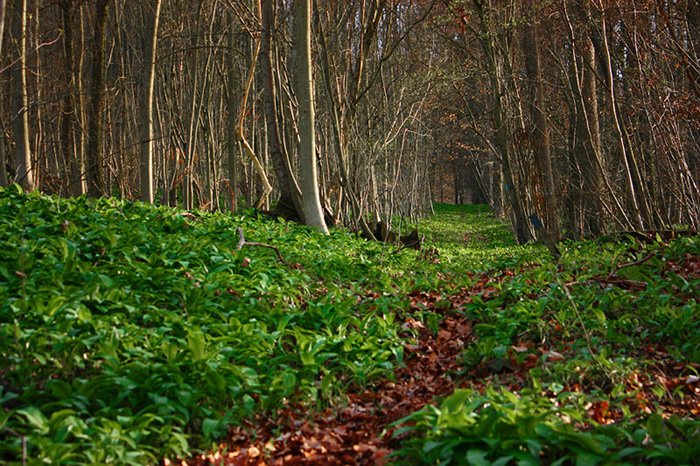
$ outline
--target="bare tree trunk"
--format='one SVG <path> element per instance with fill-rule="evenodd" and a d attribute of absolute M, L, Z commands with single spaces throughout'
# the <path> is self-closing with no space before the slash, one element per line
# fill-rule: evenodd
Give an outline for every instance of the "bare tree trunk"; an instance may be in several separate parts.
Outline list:
<path fill-rule="evenodd" d="M 280 126 L 280 121 L 277 109 L 277 95 L 273 63 L 273 40 L 272 33 L 275 26 L 274 0 L 262 0 L 262 10 L 261 65 L 261 69 L 265 98 L 265 111 L 268 126 L 267 130 L 270 155 L 277 179 L 280 196 L 276 210 L 282 215 L 290 217 L 299 216 L 304 224 L 301 194 L 292 177 L 293 171 L 283 150 L 281 138 L 284 130 Z"/>
<path fill-rule="evenodd" d="M 619 102 L 615 91 L 616 87 L 612 60 L 607 35 L 607 20 L 604 5 L 598 0 L 598 7 L 602 16 L 600 23 L 602 27 L 599 40 L 600 54 L 605 58 L 602 62 L 608 87 L 614 127 L 618 138 L 625 168 L 625 178 L 630 201 L 633 208 L 633 220 L 637 230 L 643 230 L 646 222 L 647 226 L 651 221 L 644 195 L 636 159 L 626 134 L 626 129 L 620 113 Z"/>
<path fill-rule="evenodd" d="M 230 206 L 231 212 L 237 212 L 237 156 L 240 151 L 240 147 L 236 133 L 236 113 L 238 109 L 238 92 L 239 80 L 236 74 L 236 69 L 234 57 L 235 35 L 233 25 L 233 14 L 229 12 L 228 17 L 229 28 L 228 39 L 228 51 L 226 55 L 227 77 L 227 109 L 228 113 L 227 126 L 227 149 L 229 178 Z"/>
<path fill-rule="evenodd" d="M 491 88 L 491 97 L 493 124 L 499 151 L 504 187 L 513 215 L 512 223 L 516 241 L 521 245 L 528 241 L 528 231 L 525 222 L 525 217 L 513 176 L 510 158 L 509 138 L 503 103 L 505 97 L 501 83 L 502 75 L 502 68 L 498 65 L 494 43 L 495 33 L 489 11 L 484 10 L 490 8 L 490 1 L 486 6 L 482 1 L 474 0 L 474 4 L 478 13 L 481 30 L 480 39 L 487 63 Z"/>
<path fill-rule="evenodd" d="M 585 232 L 598 236 L 602 231 L 604 223 L 604 206 L 607 193 L 616 206 L 616 211 L 621 218 L 619 221 L 631 227 L 631 222 L 620 204 L 608 179 L 603 163 L 600 124 L 598 106 L 598 94 L 595 74 L 596 66 L 596 58 L 593 42 L 589 33 L 583 33 L 579 42 L 568 14 L 569 8 L 564 0 L 563 10 L 570 41 L 570 77 L 574 110 L 573 137 L 574 145 L 571 154 L 571 164 L 572 194 L 570 200 L 568 222 L 569 233 L 576 240 Z M 573 6 L 578 22 L 586 25 L 590 17 L 590 6 L 583 0 L 574 0 Z"/>
<path fill-rule="evenodd" d="M 161 5 L 161 0 L 152 0 L 150 5 L 146 6 L 144 16 L 148 26 L 144 55 L 146 59 L 143 76 L 143 90 L 141 106 L 141 136 L 140 159 L 141 194 L 141 200 L 148 203 L 153 204 L 154 200 L 153 171 L 154 130 L 153 119 L 153 108 L 157 43 Z"/>
<path fill-rule="evenodd" d="M 6 166 L 5 141 L 5 135 L 4 126 L 0 120 L 0 187 L 8 186 L 8 180 Z M 4 36 L 4 32 L 6 9 L 6 0 L 0 0 L 0 57 L 2 57 L 2 45 Z M 2 108 L 0 106 L 0 113 L 2 112 Z"/>
<path fill-rule="evenodd" d="M 13 127 L 15 146 L 16 170 L 16 177 L 19 183 L 25 191 L 31 191 L 35 189 L 34 176 L 29 138 L 28 105 L 26 70 L 27 40 L 27 0 L 16 0 L 12 25 L 13 33 L 13 39 L 17 45 L 18 59 L 11 72 L 13 84 L 12 111 L 14 120 Z"/>
<path fill-rule="evenodd" d="M 79 83 L 79 68 L 75 64 L 74 29 L 76 11 L 80 14 L 79 8 L 73 0 L 63 0 L 60 4 L 62 16 L 64 52 L 64 94 L 61 105 L 62 109 L 60 135 L 60 148 L 65 166 L 67 191 L 70 195 L 77 196 L 83 194 L 81 178 L 82 178 L 82 164 L 80 159 L 81 155 L 78 150 L 80 146 L 76 138 L 76 130 L 79 108 L 76 104 L 75 99 L 80 97 L 80 90 L 75 88 Z"/>
<path fill-rule="evenodd" d="M 311 50 L 311 0 L 297 0 L 296 17 L 297 77 L 297 93 L 299 104 L 300 168 L 300 185 L 302 196 L 305 224 L 328 235 L 328 230 L 324 220 L 323 212 L 321 207 L 318 183 L 315 132 L 315 118 Z"/>
<path fill-rule="evenodd" d="M 78 14 L 78 31 L 76 49 L 79 55 L 74 72 L 74 83 L 76 84 L 75 95 L 75 116 L 78 126 L 75 130 L 73 137 L 75 144 L 75 149 L 74 158 L 76 162 L 76 180 L 78 187 L 76 194 L 83 195 L 87 193 L 86 160 L 86 132 L 84 130 L 86 119 L 86 113 L 83 83 L 83 73 L 85 61 L 84 45 L 85 41 L 85 23 L 83 5 L 78 5 L 77 16 Z"/>
<path fill-rule="evenodd" d="M 545 110 L 544 80 L 542 74 L 541 56 L 538 33 L 533 23 L 537 16 L 533 9 L 537 3 L 531 0 L 528 2 L 531 15 L 529 19 L 525 21 L 523 29 L 523 46 L 526 64 L 526 72 L 528 80 L 530 94 L 530 112 L 532 123 L 532 136 L 531 145 L 534 161 L 533 178 L 536 184 L 533 194 L 541 196 L 541 201 L 534 204 L 543 208 L 544 223 L 550 235 L 556 242 L 560 237 L 557 196 L 552 167 L 550 148 L 549 126 Z"/>
<path fill-rule="evenodd" d="M 88 129 L 87 166 L 88 196 L 95 198 L 105 194 L 105 185 L 102 170 L 104 138 L 103 134 L 104 118 L 104 107 L 106 88 L 106 30 L 110 0 L 97 0 L 96 7 L 96 19 L 94 39 L 94 45 L 90 109 L 90 117 Z"/>

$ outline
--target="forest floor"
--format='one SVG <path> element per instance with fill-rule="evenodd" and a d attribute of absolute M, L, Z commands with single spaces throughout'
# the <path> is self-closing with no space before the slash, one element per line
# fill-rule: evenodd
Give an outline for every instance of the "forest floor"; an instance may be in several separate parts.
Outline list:
<path fill-rule="evenodd" d="M 652 271 L 660 281 L 669 274 L 686 285 L 679 299 L 693 310 L 688 321 L 676 321 L 675 325 L 698 325 L 698 285 L 700 277 L 700 257 L 697 248 L 672 261 L 660 257 L 667 246 L 658 235 L 648 234 L 648 243 L 632 241 L 616 261 L 604 263 L 594 273 L 575 263 L 553 265 L 558 282 L 521 290 L 522 282 L 536 281 L 529 276 L 543 264 L 523 258 L 537 256 L 552 261 L 542 245 L 528 251 L 513 245 L 508 228 L 491 217 L 484 206 L 439 206 L 437 214 L 420 225 L 421 232 L 428 236 L 418 259 L 441 264 L 440 251 L 447 251 L 451 262 L 472 263 L 473 270 L 459 271 L 468 275 L 470 286 L 456 286 L 447 278 L 439 288 L 428 291 L 413 290 L 403 297 L 410 302 L 407 310 L 401 312 L 405 360 L 389 377 L 380 378 L 361 386 L 353 383 L 324 409 L 310 408 L 308 404 L 291 402 L 271 415 L 259 415 L 232 429 L 217 451 L 183 462 L 190 465 L 364 465 L 403 464 L 399 452 L 408 433 L 396 435 L 403 418 L 410 426 L 417 422 L 409 417 L 427 406 L 436 406 L 458 388 L 483 394 L 488 387 L 503 387 L 515 394 L 536 387 L 553 402 L 560 393 L 584 394 L 583 415 L 577 427 L 586 432 L 593 425 L 614 425 L 656 413 L 664 419 L 675 417 L 700 420 L 700 353 L 696 348 L 690 361 L 685 359 L 673 342 L 652 337 L 642 344 L 629 346 L 604 339 L 601 327 L 589 330 L 603 338 L 592 337 L 579 315 L 576 322 L 557 314 L 555 308 L 544 310 L 537 323 L 539 330 L 525 329 L 514 338 L 493 337 L 513 324 L 512 319 L 498 319 L 524 300 L 541 300 L 548 287 L 566 289 L 557 308 L 578 307 L 575 313 L 592 311 L 571 298 L 573 288 L 586 287 L 596 294 L 623 294 L 626 309 L 620 309 L 614 299 L 608 304 L 597 298 L 595 314 L 604 328 L 607 318 L 618 319 L 631 312 L 651 283 L 619 273 L 625 269 L 650 266 L 652 259 L 661 259 L 663 266 Z M 514 266 L 485 263 L 499 254 L 512 259 Z M 695 423 L 685 441 L 700 441 L 700 424 Z M 446 456 L 457 464 L 480 464 L 455 457 L 449 451 Z M 474 327 L 490 328 L 491 337 L 478 334 Z M 475 315 L 473 306 L 489 309 L 487 314 Z M 448 267 L 443 273 L 448 277 L 455 270 Z M 380 295 L 367 290 L 370 300 Z M 581 245 L 569 244 L 563 247 L 581 249 Z M 556 460 L 567 460 L 565 451 Z M 582 346 L 589 353 L 581 359 Z M 671 286 L 672 292 L 681 292 L 677 286 Z M 601 357 L 599 349 L 609 350 Z M 653 243 L 650 253 L 643 252 Z"/>
<path fill-rule="evenodd" d="M 0 364 L 0 464 L 183 464 L 187 465 L 370 464 L 698 464 L 700 456 L 700 239 L 672 232 L 611 236 L 588 241 L 560 243 L 561 257 L 556 263 L 542 244 L 516 246 L 506 226 L 481 206 L 435 205 L 435 214 L 417 225 L 425 240 L 420 250 L 361 240 L 337 228 L 328 237 L 294 224 L 264 218 L 251 211 L 238 214 L 190 212 L 115 199 L 64 199 L 24 193 L 16 186 L 0 189 Z"/>

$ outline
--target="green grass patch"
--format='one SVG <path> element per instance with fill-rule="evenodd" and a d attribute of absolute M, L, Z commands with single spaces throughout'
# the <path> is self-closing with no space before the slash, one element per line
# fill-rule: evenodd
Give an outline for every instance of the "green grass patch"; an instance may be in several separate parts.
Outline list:
<path fill-rule="evenodd" d="M 422 252 L 359 239 L 339 229 L 326 236 L 295 224 L 259 218 L 253 214 L 193 213 L 113 199 L 64 199 L 24 193 L 16 186 L 0 189 L 0 460 L 19 465 L 25 452 L 36 464 L 152 464 L 164 458 L 185 458 L 223 438 L 230 427 L 276 416 L 278 411 L 292 405 L 308 414 L 343 402 L 346 390 L 372 389 L 378 379 L 392 379 L 405 360 L 406 331 L 400 326 L 410 311 L 436 335 L 441 318 L 452 315 L 472 320 L 474 337 L 460 353 L 461 371 L 448 376 L 475 384 L 397 423 L 405 443 L 397 455 L 416 464 L 487 464 L 697 462 L 698 417 L 673 417 L 672 405 L 688 414 L 699 397 L 694 384 L 700 368 L 700 243 L 696 237 L 642 245 L 632 239 L 561 243 L 562 257 L 556 265 L 543 245 L 516 246 L 507 227 L 483 206 L 435 205 L 436 215 L 417 225 L 426 238 Z M 246 246 L 237 250 L 239 227 L 248 241 L 275 245 L 288 264 L 281 263 L 272 249 Z M 414 291 L 428 291 L 435 301 L 411 308 Z"/>

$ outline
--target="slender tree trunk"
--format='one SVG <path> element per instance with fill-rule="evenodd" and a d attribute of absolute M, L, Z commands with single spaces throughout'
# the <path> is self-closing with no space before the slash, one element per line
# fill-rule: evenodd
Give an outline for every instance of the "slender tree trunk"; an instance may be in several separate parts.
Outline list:
<path fill-rule="evenodd" d="M 140 158 L 141 200 L 148 203 L 153 204 L 154 200 L 153 166 L 154 136 L 153 113 L 157 43 L 161 5 L 161 0 L 152 0 L 149 6 L 145 6 L 145 16 L 148 28 L 146 32 L 147 36 L 145 55 L 146 59 L 143 76 L 143 90 L 141 106 L 141 137 Z"/>
<path fill-rule="evenodd" d="M 325 223 L 319 195 L 316 152 L 315 118 L 311 50 L 311 0 L 297 0 L 296 17 L 297 77 L 297 93 L 299 105 L 300 166 L 300 186 L 302 195 L 305 224 L 312 227 L 328 235 L 328 230 Z"/>
<path fill-rule="evenodd" d="M 572 93 L 573 115 L 571 166 L 570 176 L 573 193 L 570 197 L 568 221 L 569 234 L 575 239 L 579 239 L 582 233 L 589 233 L 595 236 L 602 232 L 604 223 L 604 210 L 605 200 L 609 199 L 615 203 L 617 213 L 620 217 L 619 222 L 631 228 L 631 223 L 615 194 L 607 175 L 603 161 L 598 102 L 598 93 L 595 72 L 597 63 L 594 45 L 589 33 L 582 33 L 580 40 L 576 35 L 573 24 L 569 17 L 569 8 L 564 0 L 563 10 L 570 41 L 570 77 Z M 588 24 L 590 20 L 590 6 L 583 0 L 574 0 L 572 8 L 576 14 L 577 24 Z"/>
<path fill-rule="evenodd" d="M 97 0 L 96 7 L 96 20 L 94 38 L 94 45 L 90 108 L 90 118 L 88 126 L 87 167 L 88 196 L 93 198 L 103 196 L 105 192 L 105 184 L 102 170 L 104 138 L 103 134 L 104 118 L 104 106 L 106 89 L 106 30 L 110 0 Z"/>
<path fill-rule="evenodd" d="M 542 215 L 550 236 L 557 241 L 560 237 L 557 195 L 552 166 L 550 148 L 549 126 L 545 110 L 544 80 L 542 74 L 542 60 L 537 29 L 533 22 L 537 20 L 537 16 L 534 11 L 535 2 L 530 0 L 528 5 L 531 13 L 530 18 L 524 23 L 523 32 L 523 46 L 526 64 L 526 72 L 529 86 L 530 104 L 530 112 L 532 123 L 532 130 L 531 145 L 534 162 L 533 178 L 537 184 L 534 194 L 541 196 L 541 202 L 536 202 L 535 206 L 539 204 L 544 211 Z"/>
<path fill-rule="evenodd" d="M 83 129 L 86 121 L 86 113 L 83 82 L 83 73 L 85 61 L 84 45 L 85 41 L 85 31 L 84 6 L 78 4 L 77 8 L 78 30 L 76 49 L 78 52 L 78 57 L 74 72 L 75 94 L 75 117 L 78 127 L 74 129 L 73 139 L 75 143 L 74 159 L 76 163 L 75 169 L 76 181 L 78 188 L 76 194 L 83 195 L 87 193 L 86 160 L 86 133 Z"/>
<path fill-rule="evenodd" d="M 226 54 L 227 78 L 227 110 L 228 114 L 227 125 L 227 152 L 229 177 L 230 207 L 231 212 L 237 212 L 237 160 L 240 149 L 238 139 L 236 135 L 236 114 L 238 110 L 238 88 L 240 84 L 236 71 L 236 65 L 234 57 L 235 35 L 233 24 L 233 15 L 229 11 L 228 20 L 229 25 L 228 42 L 228 46 L 229 50 Z"/>
<path fill-rule="evenodd" d="M 8 186 L 8 179 L 6 167 L 5 140 L 4 133 L 5 135 L 4 125 L 0 120 L 0 186 Z M 4 31 L 6 11 L 6 0 L 0 0 L 0 57 L 2 57 L 2 46 L 4 35 Z M 2 103 L 0 103 L 0 113 L 2 113 Z"/>
<path fill-rule="evenodd" d="M 480 39 L 486 59 L 491 89 L 492 116 L 499 152 L 505 192 L 512 210 L 513 219 L 512 223 L 516 241 L 521 245 L 528 241 L 527 227 L 525 223 L 525 217 L 521 203 L 518 197 L 518 192 L 512 172 L 508 130 L 503 103 L 505 98 L 501 84 L 502 70 L 497 61 L 494 39 L 495 33 L 490 16 L 490 11 L 486 11 L 485 8 L 490 9 L 490 4 L 484 5 L 482 1 L 474 0 L 474 4 L 477 10 L 481 29 Z"/>
<path fill-rule="evenodd" d="M 78 109 L 74 100 L 79 97 L 80 93 L 76 86 L 79 82 L 79 71 L 76 70 L 74 41 L 74 27 L 76 10 L 80 15 L 74 0 L 63 0 L 60 4 L 62 16 L 64 52 L 64 95 L 62 101 L 62 109 L 60 135 L 60 148 L 65 166 L 67 182 L 67 192 L 74 196 L 82 194 L 81 184 L 82 172 L 80 154 L 78 150 L 79 144 L 76 140 L 76 128 L 78 120 Z"/>
<path fill-rule="evenodd" d="M 197 8 L 195 32 L 192 38 L 191 46 L 193 55 L 193 61 L 190 67 L 193 74 L 192 82 L 190 85 L 189 119 L 187 129 L 187 135 L 185 143 L 185 160 L 183 176 L 182 195 L 184 209 L 189 210 L 195 208 L 194 197 L 194 172 L 195 168 L 194 163 L 197 134 L 199 126 L 197 124 L 199 116 L 200 103 L 197 98 L 197 89 L 199 86 L 199 72 L 198 68 L 199 54 L 199 40 L 202 33 L 202 14 L 205 2 L 200 2 Z"/>
<path fill-rule="evenodd" d="M 602 30 L 600 35 L 594 43 L 599 50 L 599 54 L 603 57 L 602 63 L 609 92 L 613 123 L 620 147 L 625 168 L 625 178 L 629 195 L 629 200 L 633 208 L 633 214 L 632 219 L 637 230 L 643 230 L 645 223 L 651 222 L 644 195 L 636 159 L 626 134 L 626 129 L 620 113 L 620 106 L 616 91 L 616 80 L 614 76 L 613 64 L 607 34 L 607 17 L 604 5 L 598 1 L 598 7 L 602 15 L 600 23 Z"/>
<path fill-rule="evenodd" d="M 16 171 L 16 177 L 19 183 L 25 191 L 31 191 L 35 189 L 29 136 L 28 103 L 26 70 L 27 40 L 27 0 L 15 0 L 14 16 L 12 24 L 13 36 L 17 51 L 18 59 L 12 70 L 13 91 L 12 102 L 12 111 L 14 118 L 13 129 L 15 145 Z"/>

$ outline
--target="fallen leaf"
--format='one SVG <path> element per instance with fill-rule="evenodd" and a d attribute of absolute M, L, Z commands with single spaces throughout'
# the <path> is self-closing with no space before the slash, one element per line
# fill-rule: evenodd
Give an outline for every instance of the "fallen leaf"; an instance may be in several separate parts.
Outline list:
<path fill-rule="evenodd" d="M 513 350 L 518 353 L 523 353 L 528 351 L 528 349 L 527 347 L 523 345 L 518 345 L 520 346 L 512 346 Z"/>
<path fill-rule="evenodd" d="M 552 350 L 547 353 L 546 352 L 547 360 L 554 362 L 564 360 L 564 356 L 560 353 Z"/>

